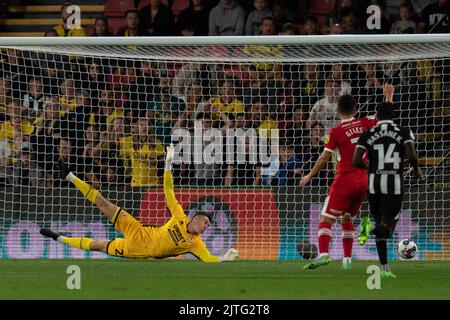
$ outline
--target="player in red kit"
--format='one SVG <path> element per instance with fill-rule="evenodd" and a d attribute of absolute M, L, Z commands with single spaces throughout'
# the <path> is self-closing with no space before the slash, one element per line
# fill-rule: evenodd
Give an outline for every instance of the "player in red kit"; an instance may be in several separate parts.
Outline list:
<path fill-rule="evenodd" d="M 355 229 L 352 220 L 359 212 L 361 205 L 364 200 L 367 186 L 367 173 L 365 169 L 353 167 L 352 161 L 355 148 L 360 134 L 376 125 L 377 121 L 374 116 L 355 119 L 354 116 L 357 112 L 356 103 L 351 95 L 344 95 L 339 98 L 337 111 L 342 123 L 331 129 L 325 140 L 325 148 L 309 174 L 303 177 L 300 182 L 300 186 L 304 187 L 316 176 L 329 160 L 332 154 L 336 152 L 338 163 L 337 173 L 330 188 L 322 210 L 318 233 L 319 257 L 306 265 L 303 269 L 313 269 L 330 263 L 329 252 L 329 246 L 332 235 L 332 224 L 339 218 L 341 219 L 344 257 L 343 264 L 343 269 L 350 269 L 353 243 Z M 392 100 L 390 93 L 386 98 Z M 385 90 L 385 95 L 392 90 Z"/>

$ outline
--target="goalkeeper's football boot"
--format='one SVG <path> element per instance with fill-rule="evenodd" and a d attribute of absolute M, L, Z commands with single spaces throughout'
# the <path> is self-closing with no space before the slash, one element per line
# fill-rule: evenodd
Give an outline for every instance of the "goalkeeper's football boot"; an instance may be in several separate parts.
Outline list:
<path fill-rule="evenodd" d="M 367 217 L 363 217 L 360 224 L 360 232 L 358 236 L 358 241 L 359 245 L 364 245 L 369 237 L 370 233 L 373 229 L 373 225 L 369 217 L 365 216 Z"/>
<path fill-rule="evenodd" d="M 303 269 L 306 270 L 318 268 L 318 267 L 330 264 L 331 260 L 328 255 L 329 254 L 324 254 L 315 259 L 310 263 L 306 264 Z"/>
<path fill-rule="evenodd" d="M 342 261 L 342 269 L 346 270 L 350 270 L 351 269 L 351 265 L 352 261 L 351 258 L 347 257 L 344 257 Z"/>
<path fill-rule="evenodd" d="M 384 279 L 392 278 L 396 278 L 396 275 L 391 271 L 382 271 L 381 273 L 381 277 Z"/>
<path fill-rule="evenodd" d="M 44 236 L 49 237 L 56 241 L 59 236 L 61 236 L 61 234 L 53 232 L 52 230 L 48 229 L 41 229 L 40 232 L 40 234 Z"/>

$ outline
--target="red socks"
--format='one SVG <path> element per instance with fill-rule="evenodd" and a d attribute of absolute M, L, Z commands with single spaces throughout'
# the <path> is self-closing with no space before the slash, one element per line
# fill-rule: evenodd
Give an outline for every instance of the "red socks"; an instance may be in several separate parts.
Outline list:
<path fill-rule="evenodd" d="M 329 250 L 329 246 L 332 234 L 331 228 L 331 224 L 327 222 L 321 222 L 319 225 L 318 237 L 319 249 L 319 253 L 327 253 L 328 255 Z"/>
<path fill-rule="evenodd" d="M 352 253 L 353 240 L 355 235 L 355 229 L 352 222 L 350 221 L 342 223 L 342 239 L 343 245 L 344 257 L 351 257 Z"/>

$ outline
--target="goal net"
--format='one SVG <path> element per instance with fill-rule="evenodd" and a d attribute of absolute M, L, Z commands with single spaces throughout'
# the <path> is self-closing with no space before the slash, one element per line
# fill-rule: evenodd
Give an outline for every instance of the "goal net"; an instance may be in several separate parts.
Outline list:
<path fill-rule="evenodd" d="M 383 84 L 388 83 L 395 85 L 396 122 L 413 130 L 424 179 L 404 178 L 404 202 L 395 234 L 389 243 L 389 259 L 399 259 L 394 250 L 398 241 L 407 238 L 415 240 L 419 249 L 418 259 L 450 259 L 450 141 L 450 37 L 446 35 L 377 36 L 190 38 L 108 38 L 69 39 L 7 38 L 1 43 L 0 78 L 0 251 L 2 258 L 109 258 L 103 254 L 77 250 L 42 237 L 38 230 L 43 227 L 75 237 L 86 236 L 98 239 L 121 237 L 108 220 L 70 184 L 62 179 L 58 162 L 63 159 L 78 176 L 94 186 L 107 198 L 132 214 L 145 225 L 161 225 L 170 218 L 162 189 L 165 149 L 172 141 L 176 144 L 176 157 L 173 171 L 177 198 L 190 218 L 200 209 L 213 214 L 213 223 L 202 236 L 212 254 L 221 255 L 230 247 L 238 248 L 242 259 L 303 259 L 316 254 L 318 224 L 324 200 L 335 173 L 336 160 L 331 161 L 307 187 L 298 186 L 300 178 L 310 170 L 322 151 L 327 130 L 339 123 L 335 105 L 340 94 L 352 94 L 358 103 L 358 117 L 374 114 L 378 103 L 383 101 Z M 353 245 L 356 259 L 377 259 L 374 238 L 364 246 Z M 338 260 L 343 256 L 340 224 L 333 227 L 331 257 Z M 355 225 L 369 212 L 365 203 Z"/>

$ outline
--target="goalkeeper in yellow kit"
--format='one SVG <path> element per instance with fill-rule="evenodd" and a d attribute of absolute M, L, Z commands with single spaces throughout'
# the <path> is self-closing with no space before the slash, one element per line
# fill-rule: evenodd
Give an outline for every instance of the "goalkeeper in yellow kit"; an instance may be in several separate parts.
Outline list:
<path fill-rule="evenodd" d="M 110 240 L 96 240 L 88 238 L 76 238 L 66 237 L 47 229 L 41 229 L 40 233 L 57 241 L 82 250 L 91 251 L 99 251 L 112 256 L 131 258 L 165 258 L 187 253 L 191 253 L 203 262 L 212 262 L 235 261 L 240 257 L 236 249 L 230 249 L 222 257 L 214 256 L 209 252 L 200 236 L 204 232 L 211 222 L 211 217 L 204 212 L 199 212 L 190 220 L 185 214 L 174 193 L 172 173 L 172 163 L 174 155 L 174 147 L 172 143 L 167 149 L 164 177 L 164 191 L 168 208 L 173 216 L 167 223 L 161 226 L 144 226 L 137 220 L 123 209 L 115 205 L 106 199 L 94 188 L 75 176 L 72 172 L 65 172 L 64 176 L 80 190 L 86 198 L 96 205 L 111 221 L 116 229 L 126 237 Z"/>

